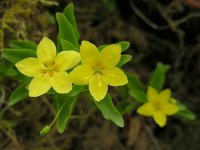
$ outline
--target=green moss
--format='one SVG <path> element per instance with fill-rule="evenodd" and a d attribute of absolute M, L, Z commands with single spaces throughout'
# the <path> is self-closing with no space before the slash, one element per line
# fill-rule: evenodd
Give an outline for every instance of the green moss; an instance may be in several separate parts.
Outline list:
<path fill-rule="evenodd" d="M 55 1 L 57 0 L 22 0 L 10 1 L 2 0 L 4 1 L 0 2 L 0 10 L 2 10 L 2 16 L 0 19 L 0 50 L 5 47 L 4 46 L 8 37 L 8 36 L 13 38 L 22 39 L 27 39 L 28 36 L 30 31 L 31 21 L 34 15 L 34 17 L 35 17 L 38 11 L 38 6 L 40 5 L 44 6 L 48 5 L 57 5 L 59 4 Z M 8 6 L 7 8 L 2 4 L 4 3 Z"/>

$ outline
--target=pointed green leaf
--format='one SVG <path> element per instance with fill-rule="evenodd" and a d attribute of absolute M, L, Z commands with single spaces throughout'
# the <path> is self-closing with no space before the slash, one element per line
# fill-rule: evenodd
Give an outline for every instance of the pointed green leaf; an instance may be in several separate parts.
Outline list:
<path fill-rule="evenodd" d="M 85 86 L 78 85 L 74 85 L 72 91 L 68 94 L 70 97 L 74 97 L 78 95 L 82 92 L 87 91 L 87 88 L 86 90 Z"/>
<path fill-rule="evenodd" d="M 160 63 L 158 63 L 155 70 L 153 72 L 151 76 L 147 85 L 152 87 L 158 90 L 159 91 L 162 89 L 165 81 L 165 75 L 168 70 L 169 70 L 170 66 L 168 65 L 164 65 Z"/>
<path fill-rule="evenodd" d="M 14 91 L 9 98 L 9 102 L 8 105 L 11 106 L 12 106 L 23 100 L 28 97 L 28 90 L 26 89 L 27 83 L 25 83 L 23 84 L 16 89 Z"/>
<path fill-rule="evenodd" d="M 0 72 L 1 74 L 5 74 L 5 73 L 7 70 L 6 66 L 2 61 L 0 64 Z"/>
<path fill-rule="evenodd" d="M 63 13 L 71 25 L 73 26 L 77 39 L 81 38 L 80 37 L 77 27 L 75 18 L 74 13 L 74 7 L 73 3 L 69 3 L 71 4 L 68 4 L 66 8 L 64 9 Z"/>
<path fill-rule="evenodd" d="M 126 41 L 122 41 L 122 42 L 117 43 L 120 44 L 122 49 L 122 52 L 126 51 L 129 47 L 130 46 L 130 42 Z"/>
<path fill-rule="evenodd" d="M 136 91 L 134 90 L 139 91 L 144 91 L 145 93 L 145 86 L 144 85 L 138 78 L 134 73 L 126 72 L 127 78 L 128 76 L 128 81 L 129 81 L 127 85 L 128 85 L 128 88 L 132 91 Z"/>
<path fill-rule="evenodd" d="M 196 118 L 195 114 L 185 105 L 179 102 L 178 101 L 179 111 L 177 114 L 179 116 L 189 120 L 195 120 Z"/>
<path fill-rule="evenodd" d="M 116 107 L 117 109 L 122 115 L 130 112 L 134 110 L 138 107 L 135 103 L 131 103 L 127 101 L 121 101 Z"/>
<path fill-rule="evenodd" d="M 134 90 L 129 92 L 130 93 L 130 97 L 131 96 L 136 100 L 140 102 L 144 103 L 148 101 L 147 98 L 146 93 L 145 93 L 142 91 L 137 90 Z"/>
<path fill-rule="evenodd" d="M 61 40 L 58 34 L 57 39 L 57 43 L 56 48 L 57 46 L 57 51 L 60 52 L 63 50 L 62 47 Z"/>
<path fill-rule="evenodd" d="M 113 121 L 117 126 L 122 127 L 124 126 L 124 122 L 122 117 L 120 113 L 117 110 L 114 105 L 112 101 L 112 99 L 109 95 L 105 95 L 107 96 L 102 100 L 99 102 L 98 102 L 93 99 L 94 102 L 97 106 L 101 112 L 105 119 L 107 119 Z"/>
<path fill-rule="evenodd" d="M 16 40 L 12 40 L 9 44 L 10 47 L 14 49 L 29 49 L 36 50 L 37 48 L 37 44 L 33 43 L 35 42 L 30 41 Z"/>
<path fill-rule="evenodd" d="M 130 55 L 121 55 L 121 58 L 118 64 L 117 63 L 117 67 L 121 68 L 122 66 L 129 62 L 132 58 L 132 56 Z"/>
<path fill-rule="evenodd" d="M 123 42 L 114 43 L 117 44 L 121 45 L 121 52 L 123 52 L 127 50 L 129 48 L 130 44 L 128 41 L 121 41 Z M 109 45 L 112 45 L 110 44 L 105 44 L 107 45 L 102 45 L 97 48 L 101 51 L 104 47 L 105 47 Z"/>
<path fill-rule="evenodd" d="M 67 124 L 69 120 L 70 116 L 72 112 L 77 98 L 75 97 L 70 97 L 66 94 L 56 94 L 55 99 L 56 103 L 58 103 L 57 105 L 58 109 L 57 114 L 58 112 L 57 121 L 57 126 L 56 126 L 59 133 L 63 133 L 67 126 Z"/>
<path fill-rule="evenodd" d="M 65 50 L 63 51 L 68 50 L 72 50 L 79 51 L 79 49 L 75 47 L 72 43 L 66 40 L 62 39 L 61 40 L 62 50 Z"/>
<path fill-rule="evenodd" d="M 15 68 L 11 67 L 10 67 L 6 70 L 5 74 L 6 72 L 6 76 L 13 77 L 17 75 L 17 70 Z"/>
<path fill-rule="evenodd" d="M 36 57 L 36 52 L 34 50 L 28 49 L 4 49 L 2 52 L 2 56 L 6 59 L 15 64 L 16 63 L 21 60 L 28 57 Z"/>
<path fill-rule="evenodd" d="M 86 90 L 85 86 L 78 85 L 74 85 L 72 91 L 69 92 L 71 93 L 66 94 L 70 97 L 74 97 L 78 96 L 81 92 L 87 91 L 87 88 Z M 65 101 L 61 100 L 56 100 L 57 98 L 57 93 L 56 95 L 54 90 L 49 94 L 53 94 L 53 96 L 55 100 L 53 103 L 53 105 L 57 112 L 59 110 Z M 50 90 L 51 92 L 51 89 Z"/>
<path fill-rule="evenodd" d="M 62 39 L 70 41 L 74 46 L 75 44 L 75 47 L 79 48 L 78 40 L 77 38 L 73 27 L 70 23 L 62 13 L 57 13 L 56 16 L 59 28 L 59 38 Z"/>

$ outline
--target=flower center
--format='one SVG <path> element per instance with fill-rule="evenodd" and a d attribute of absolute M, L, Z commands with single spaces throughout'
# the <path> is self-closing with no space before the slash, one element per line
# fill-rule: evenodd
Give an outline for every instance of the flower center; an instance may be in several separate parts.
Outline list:
<path fill-rule="evenodd" d="M 162 110 L 162 104 L 158 101 L 154 103 L 154 106 L 156 110 Z"/>
<path fill-rule="evenodd" d="M 53 72 L 54 71 L 54 67 L 48 67 L 47 71 L 48 69 L 48 72 Z"/>
<path fill-rule="evenodd" d="M 46 68 L 43 73 L 44 76 L 52 77 L 55 71 L 57 71 L 54 66 L 46 66 Z"/>
<path fill-rule="evenodd" d="M 101 74 L 102 72 L 100 68 L 96 68 L 95 70 L 95 74 Z"/>
<path fill-rule="evenodd" d="M 101 75 L 102 74 L 102 70 L 105 68 L 103 67 L 99 64 L 98 64 L 94 67 L 93 68 L 95 73 L 93 74 L 100 74 Z"/>

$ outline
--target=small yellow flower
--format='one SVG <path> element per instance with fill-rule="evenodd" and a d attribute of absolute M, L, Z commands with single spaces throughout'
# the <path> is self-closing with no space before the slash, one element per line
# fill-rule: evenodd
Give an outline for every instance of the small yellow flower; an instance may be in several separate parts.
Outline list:
<path fill-rule="evenodd" d="M 149 87 L 147 92 L 148 102 L 141 106 L 137 109 L 137 113 L 138 113 L 145 116 L 152 116 L 156 123 L 161 127 L 165 126 L 167 121 L 167 115 L 172 115 L 178 112 L 179 109 L 177 105 L 175 105 L 177 104 L 172 102 L 173 98 L 171 98 L 171 93 L 170 89 L 166 89 L 162 91 L 159 94 L 154 88 L 150 87 Z"/>
<path fill-rule="evenodd" d="M 32 57 L 26 58 L 20 61 L 15 65 L 20 72 L 25 75 L 29 77 L 33 77 L 32 81 L 30 83 L 28 88 L 29 90 L 29 96 L 32 97 L 36 97 L 41 95 L 47 92 L 52 87 L 56 92 L 61 93 L 66 93 L 70 92 L 72 88 L 72 84 L 68 77 L 68 73 L 65 71 L 72 68 L 77 65 L 80 61 L 80 55 L 78 52 L 72 51 L 63 51 L 56 55 L 56 47 L 54 43 L 49 39 L 45 37 L 39 42 L 36 53 L 37 54 L 37 58 Z"/>
<path fill-rule="evenodd" d="M 111 45 L 104 47 L 100 53 L 98 49 L 94 44 L 93 44 L 87 41 L 83 41 L 80 47 L 80 53 L 81 57 L 82 65 L 77 66 L 69 75 L 72 82 L 78 85 L 85 85 L 89 84 L 89 91 L 96 101 L 100 101 L 104 98 L 106 94 L 108 89 L 108 85 L 113 86 L 119 86 L 127 84 L 128 81 L 126 76 L 123 72 L 123 71 L 116 67 L 115 67 L 118 63 L 120 61 L 121 55 L 121 46 L 116 44 Z"/>

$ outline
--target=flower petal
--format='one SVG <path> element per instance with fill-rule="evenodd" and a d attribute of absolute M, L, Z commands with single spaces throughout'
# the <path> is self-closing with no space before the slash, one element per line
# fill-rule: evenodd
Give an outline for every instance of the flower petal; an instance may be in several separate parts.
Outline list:
<path fill-rule="evenodd" d="M 29 77 L 33 77 L 37 75 L 42 74 L 43 72 L 46 68 L 37 58 L 29 57 L 30 58 L 26 58 L 22 60 L 15 64 L 16 68 L 23 74 Z"/>
<path fill-rule="evenodd" d="M 159 99 L 162 101 L 168 102 L 170 100 L 171 94 L 171 90 L 170 89 L 166 89 L 162 91 L 159 93 Z"/>
<path fill-rule="evenodd" d="M 39 45 L 38 43 L 37 52 L 37 56 L 40 61 L 49 66 L 53 65 L 56 55 L 56 47 L 54 43 L 49 39 L 45 37 L 40 41 Z"/>
<path fill-rule="evenodd" d="M 160 111 L 156 111 L 153 116 L 154 119 L 157 124 L 161 127 L 165 126 L 167 121 L 167 118 L 165 114 L 164 114 Z"/>
<path fill-rule="evenodd" d="M 99 101 L 103 99 L 106 95 L 108 88 L 107 84 L 104 82 L 100 75 L 96 74 L 98 75 L 93 75 L 89 83 L 89 90 L 91 94 L 96 101 Z"/>
<path fill-rule="evenodd" d="M 82 63 L 85 64 L 92 66 L 96 66 L 99 60 L 99 53 L 100 55 L 98 48 L 93 44 L 88 41 L 82 41 L 80 48 L 80 52 Z"/>
<path fill-rule="evenodd" d="M 78 66 L 69 73 L 69 77 L 72 83 L 80 85 L 84 85 L 88 84 L 91 76 L 93 75 L 94 71 L 90 66 L 86 65 L 80 65 Z"/>
<path fill-rule="evenodd" d="M 36 97 L 42 95 L 47 92 L 48 92 L 48 91 L 51 87 L 51 85 L 49 80 L 50 79 L 45 77 L 39 76 L 37 76 L 33 78 L 29 85 L 29 96 L 32 97 Z"/>
<path fill-rule="evenodd" d="M 146 103 L 144 104 L 137 109 L 137 113 L 145 116 L 153 116 L 155 110 L 154 106 L 150 103 Z"/>
<path fill-rule="evenodd" d="M 69 93 L 72 89 L 72 84 L 70 80 L 69 79 L 67 72 L 54 72 L 51 78 L 51 84 L 54 90 L 58 93 Z"/>
<path fill-rule="evenodd" d="M 120 86 L 124 85 L 128 83 L 127 77 L 122 70 L 116 67 L 115 67 L 111 69 L 107 69 L 103 70 L 101 76 L 102 74 L 102 77 L 107 84 L 113 86 Z"/>
<path fill-rule="evenodd" d="M 106 68 L 110 68 L 116 66 L 120 60 L 121 56 L 121 46 L 116 44 L 112 44 L 112 45 L 107 46 L 104 48 L 103 49 L 100 53 L 100 66 Z"/>
<path fill-rule="evenodd" d="M 167 115 L 172 115 L 178 112 L 179 108 L 176 104 L 168 103 L 163 106 L 163 110 L 162 111 Z"/>
<path fill-rule="evenodd" d="M 56 57 L 55 64 L 54 66 L 56 70 L 60 71 L 64 71 L 72 68 L 77 65 L 80 61 L 80 54 L 78 52 L 72 51 L 62 51 L 64 52 L 60 52 Z"/>
<path fill-rule="evenodd" d="M 147 91 L 147 93 L 148 101 L 153 103 L 159 99 L 157 99 L 158 97 L 158 92 L 156 91 L 157 90 L 151 87 L 149 87 Z"/>

